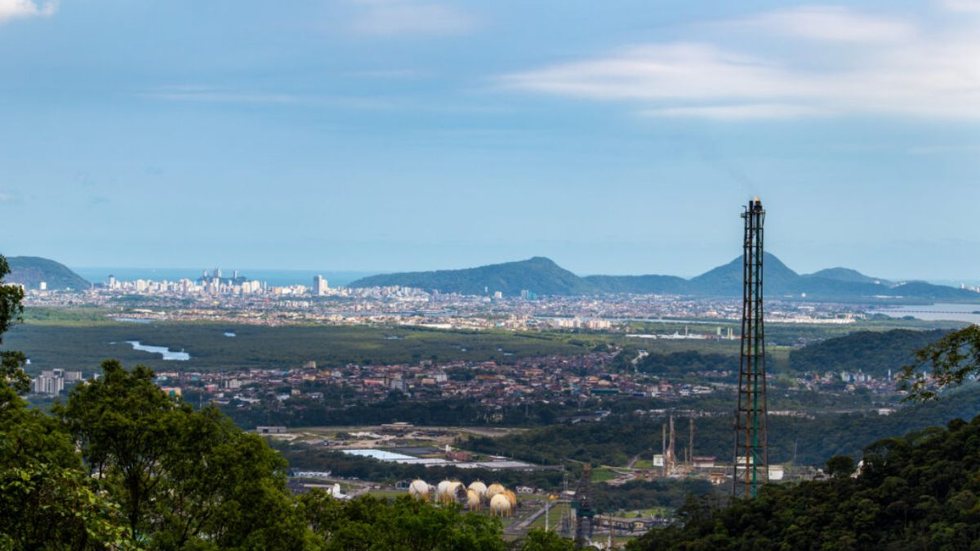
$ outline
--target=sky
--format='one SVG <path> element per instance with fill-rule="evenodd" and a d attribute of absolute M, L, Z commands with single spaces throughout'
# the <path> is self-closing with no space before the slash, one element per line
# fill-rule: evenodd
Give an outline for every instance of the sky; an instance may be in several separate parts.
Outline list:
<path fill-rule="evenodd" d="M 203 267 L 391 271 L 457 268 L 545 255 L 576 273 L 695 275 L 741 255 L 741 205 L 758 195 L 766 206 L 766 248 L 800 273 L 840 265 L 891 279 L 980 280 L 980 1 L 798 3 L 782 1 L 520 0 L 289 0 L 0 0 L 0 253 L 51 257 L 70 266 Z"/>

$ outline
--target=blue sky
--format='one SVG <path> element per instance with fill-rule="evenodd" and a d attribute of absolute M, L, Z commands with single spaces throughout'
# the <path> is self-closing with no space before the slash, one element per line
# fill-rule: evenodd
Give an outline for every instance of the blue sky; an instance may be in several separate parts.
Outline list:
<path fill-rule="evenodd" d="M 382 271 L 467 266 L 544 255 L 579 273 L 699 273 L 740 254 L 740 205 L 756 194 L 767 204 L 767 248 L 800 272 L 841 265 L 892 278 L 978 279 L 980 265 L 980 2 L 965 0 L 825 4 L 774 2 L 535 1 L 454 2 L 433 0 L 250 1 L 0 0 L 0 252 L 51 257 L 73 266 L 238 267 Z"/>

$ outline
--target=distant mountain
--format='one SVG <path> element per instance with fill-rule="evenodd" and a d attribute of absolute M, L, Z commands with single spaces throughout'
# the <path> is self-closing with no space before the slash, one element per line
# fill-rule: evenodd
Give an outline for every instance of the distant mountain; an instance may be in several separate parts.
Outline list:
<path fill-rule="evenodd" d="M 560 267 L 548 258 L 535 257 L 524 261 L 511 262 L 466 269 L 374 275 L 352 282 L 351 287 L 403 286 L 473 295 L 480 295 L 499 291 L 508 296 L 519 295 L 522 290 L 530 290 L 539 295 L 580 295 L 594 292 L 592 286 L 576 275 Z"/>
<path fill-rule="evenodd" d="M 616 293 L 651 294 L 671 294 L 708 297 L 740 297 L 742 290 L 742 257 L 690 279 L 666 275 L 615 276 L 605 275 L 578 276 L 542 256 L 526 260 L 467 269 L 375 275 L 352 282 L 351 287 L 403 286 L 473 295 L 492 294 L 498 290 L 507 296 L 515 296 L 525 289 L 540 295 L 594 295 Z M 980 294 L 971 291 L 919 282 L 898 284 L 864 275 L 848 268 L 833 268 L 801 276 L 773 255 L 766 252 L 764 274 L 766 296 L 772 298 L 804 298 L 815 301 L 860 300 L 922 300 L 980 302 Z"/>
<path fill-rule="evenodd" d="M 5 283 L 18 283 L 23 285 L 28 289 L 38 289 L 41 281 L 46 282 L 48 290 L 62 290 L 67 289 L 82 290 L 87 289 L 91 286 L 89 282 L 62 264 L 46 258 L 21 256 L 22 257 L 6 257 L 12 271 L 5 279 Z"/>
<path fill-rule="evenodd" d="M 890 281 L 865 275 L 855 270 L 841 267 L 825 269 L 803 276 L 810 278 L 820 278 L 848 282 L 893 285 Z"/>

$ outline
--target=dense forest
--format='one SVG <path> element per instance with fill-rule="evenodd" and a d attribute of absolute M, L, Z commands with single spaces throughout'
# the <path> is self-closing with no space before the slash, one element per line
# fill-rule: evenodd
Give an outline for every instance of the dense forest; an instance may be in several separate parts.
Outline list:
<path fill-rule="evenodd" d="M 903 367 L 913 362 L 915 358 L 915 352 L 940 339 L 949 332 L 940 330 L 926 331 L 902 330 L 892 330 L 883 332 L 861 331 L 809 345 L 790 353 L 790 368 L 798 372 L 816 372 L 835 371 L 862 372 L 878 377 L 885 377 L 889 371 L 894 375 L 898 375 Z"/>

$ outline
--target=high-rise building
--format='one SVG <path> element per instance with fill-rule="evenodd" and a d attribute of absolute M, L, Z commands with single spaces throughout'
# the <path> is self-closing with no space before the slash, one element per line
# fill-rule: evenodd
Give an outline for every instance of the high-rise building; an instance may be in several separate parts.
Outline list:
<path fill-rule="evenodd" d="M 328 281 L 321 275 L 316 275 L 313 280 L 313 296 L 323 296 L 327 294 L 328 286 Z"/>
<path fill-rule="evenodd" d="M 65 382 L 64 371 L 60 369 L 45 370 L 33 380 L 33 392 L 40 394 L 44 394 L 56 396 L 63 391 Z"/>

